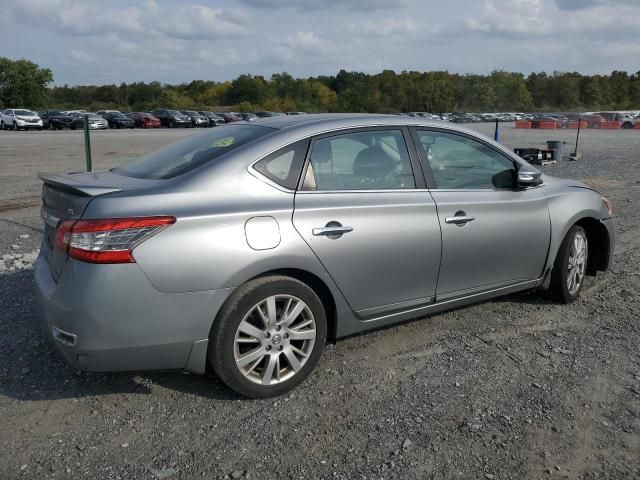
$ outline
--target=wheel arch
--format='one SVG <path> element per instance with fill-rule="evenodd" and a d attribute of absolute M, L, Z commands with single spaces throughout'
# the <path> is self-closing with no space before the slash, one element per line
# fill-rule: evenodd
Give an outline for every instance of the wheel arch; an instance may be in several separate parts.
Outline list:
<path fill-rule="evenodd" d="M 586 273 L 591 276 L 596 275 L 597 271 L 601 271 L 606 270 L 609 264 L 610 240 L 608 232 L 605 226 L 597 219 L 590 217 L 584 217 L 573 223 L 580 226 L 585 230 L 589 247 L 588 251 L 587 268 Z"/>

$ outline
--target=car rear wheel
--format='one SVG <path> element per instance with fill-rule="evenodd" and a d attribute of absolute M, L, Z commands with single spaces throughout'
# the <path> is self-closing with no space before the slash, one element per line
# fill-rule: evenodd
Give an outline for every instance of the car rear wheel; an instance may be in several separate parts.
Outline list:
<path fill-rule="evenodd" d="M 567 234 L 560 247 L 553 267 L 550 290 L 554 298 L 562 303 L 571 303 L 577 299 L 583 286 L 585 280 L 588 257 L 588 239 L 585 231 L 580 225 L 574 225 Z"/>
<path fill-rule="evenodd" d="M 305 284 L 293 278 L 282 276 L 257 278 L 240 287 L 225 303 L 212 329 L 209 347 L 209 360 L 212 367 L 221 380 L 233 390 L 247 397 L 262 398 L 280 395 L 292 389 L 303 381 L 311 372 L 319 360 L 326 341 L 327 322 L 323 304 L 314 291 Z"/>

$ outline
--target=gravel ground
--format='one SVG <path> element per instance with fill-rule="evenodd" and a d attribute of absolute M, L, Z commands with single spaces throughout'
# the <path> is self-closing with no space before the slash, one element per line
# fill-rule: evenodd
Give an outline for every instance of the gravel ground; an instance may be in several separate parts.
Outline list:
<path fill-rule="evenodd" d="M 83 146 L 80 132 L 0 132 L 0 288 L 0 478 L 175 479 L 205 478 L 386 479 L 474 478 L 481 479 L 577 478 L 592 479 L 640 479 L 640 230 L 638 226 L 640 131 L 584 131 L 581 140 L 582 160 L 541 167 L 547 174 L 584 179 L 612 199 L 619 238 L 613 270 L 588 281 L 578 302 L 562 307 L 533 292 L 513 295 L 342 341 L 328 347 L 314 375 L 287 397 L 253 402 L 234 395 L 212 375 L 202 377 L 176 373 L 91 374 L 76 372 L 57 360 L 45 341 L 35 319 L 31 266 L 41 238 L 38 208 L 40 186 L 35 172 L 83 169 Z M 190 130 L 96 132 L 93 137 L 94 165 L 104 169 L 194 131 Z M 501 125 L 501 141 L 509 147 L 542 145 L 545 140 L 573 140 L 576 131 L 524 131 Z M 492 135 L 493 125 L 482 124 L 471 127 Z"/>

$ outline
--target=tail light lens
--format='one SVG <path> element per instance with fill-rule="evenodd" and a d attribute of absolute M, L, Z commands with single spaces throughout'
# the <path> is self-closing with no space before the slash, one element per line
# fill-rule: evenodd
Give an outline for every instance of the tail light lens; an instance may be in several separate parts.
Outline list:
<path fill-rule="evenodd" d="M 163 229 L 175 223 L 175 217 L 169 216 L 158 216 L 156 217 L 144 217 L 121 219 L 80 220 L 66 221 L 59 226 L 56 235 L 56 244 L 72 258 L 92 263 L 135 263 L 132 252 L 135 247 Z"/>

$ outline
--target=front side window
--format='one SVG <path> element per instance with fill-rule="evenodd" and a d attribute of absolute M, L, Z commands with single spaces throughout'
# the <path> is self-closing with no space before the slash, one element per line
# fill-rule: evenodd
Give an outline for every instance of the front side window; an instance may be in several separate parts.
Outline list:
<path fill-rule="evenodd" d="M 368 130 L 337 135 L 316 140 L 313 144 L 303 190 L 367 190 L 390 189 L 415 189 L 415 182 L 406 144 L 401 130 Z"/>
<path fill-rule="evenodd" d="M 418 134 L 420 146 L 423 150 L 428 161 L 436 184 L 437 189 L 481 189 L 514 188 L 516 184 L 516 168 L 513 161 L 482 142 L 460 135 L 434 131 L 426 131 L 420 130 Z"/>

